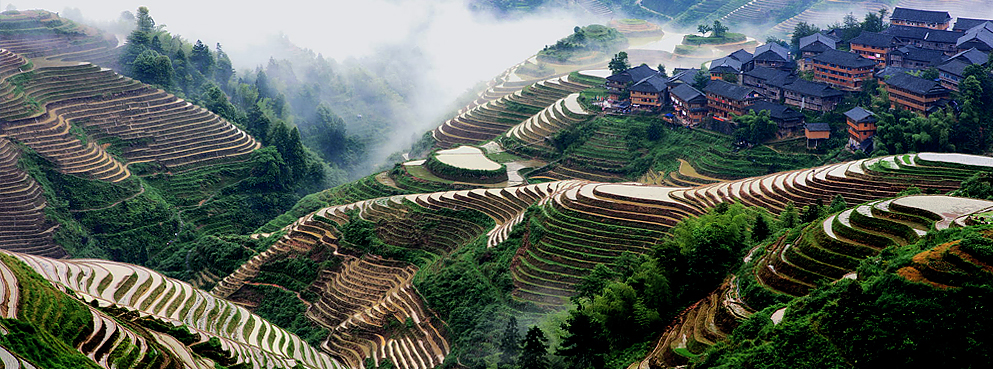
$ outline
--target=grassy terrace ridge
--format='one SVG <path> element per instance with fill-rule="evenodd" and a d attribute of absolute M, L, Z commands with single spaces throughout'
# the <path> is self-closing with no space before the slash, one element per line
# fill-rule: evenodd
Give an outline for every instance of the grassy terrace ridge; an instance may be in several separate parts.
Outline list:
<path fill-rule="evenodd" d="M 691 34 L 684 36 L 682 41 L 683 45 L 716 45 L 736 43 L 741 42 L 746 40 L 746 35 L 739 33 L 726 33 L 725 35 L 719 36 L 699 36 Z"/>

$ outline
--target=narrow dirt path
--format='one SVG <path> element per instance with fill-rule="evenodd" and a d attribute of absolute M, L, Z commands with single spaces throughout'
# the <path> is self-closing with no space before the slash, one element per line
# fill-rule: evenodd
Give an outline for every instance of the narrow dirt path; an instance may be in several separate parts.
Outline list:
<path fill-rule="evenodd" d="M 133 195 L 127 198 L 118 201 L 112 204 L 102 207 L 97 208 L 79 209 L 72 209 L 68 210 L 72 213 L 75 213 L 91 211 L 103 210 L 111 208 L 123 202 L 131 200 L 144 193 L 145 189 L 143 184 L 140 184 L 140 190 Z"/>
<path fill-rule="evenodd" d="M 299 301 L 304 304 L 310 309 L 311 303 L 302 298 L 299 292 L 293 291 L 282 286 L 274 284 L 267 283 L 249 282 L 244 282 L 245 285 L 264 286 L 268 286 L 281 289 L 288 292 L 295 294 Z"/>

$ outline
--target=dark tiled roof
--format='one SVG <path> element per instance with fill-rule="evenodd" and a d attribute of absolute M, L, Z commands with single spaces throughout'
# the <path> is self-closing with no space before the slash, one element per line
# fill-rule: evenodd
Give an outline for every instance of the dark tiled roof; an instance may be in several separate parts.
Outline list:
<path fill-rule="evenodd" d="M 928 30 L 924 38 L 925 41 L 940 43 L 956 43 L 965 33 L 954 31 L 932 30 Z"/>
<path fill-rule="evenodd" d="M 863 45 L 878 48 L 888 48 L 894 45 L 895 40 L 893 35 L 873 32 L 864 32 L 849 41 L 854 45 Z"/>
<path fill-rule="evenodd" d="M 967 67 L 972 64 L 961 61 L 960 59 L 952 59 L 943 64 L 939 65 L 937 68 L 940 72 L 944 72 L 954 76 L 960 77 L 964 76 L 964 72 Z"/>
<path fill-rule="evenodd" d="M 891 25 L 881 33 L 892 35 L 899 38 L 906 39 L 923 40 L 930 30 L 925 28 L 905 26 L 895 25 Z"/>
<path fill-rule="evenodd" d="M 861 107 L 856 107 L 844 113 L 845 116 L 851 119 L 856 122 L 876 122 L 875 114 Z"/>
<path fill-rule="evenodd" d="M 943 52 L 939 50 L 925 49 L 916 46 L 911 45 L 907 46 L 901 47 L 894 51 L 893 54 L 899 54 L 905 60 L 910 60 L 930 63 L 933 64 L 938 64 L 943 60 L 945 56 Z"/>
<path fill-rule="evenodd" d="M 956 43 L 960 37 L 965 33 L 958 31 L 950 31 L 936 30 L 924 28 L 906 26 L 892 25 L 881 33 L 891 35 L 900 39 L 926 41 L 940 43 Z"/>
<path fill-rule="evenodd" d="M 782 70 L 759 66 L 756 66 L 755 68 L 742 74 L 764 81 L 768 81 L 778 76 L 784 75 L 788 75 L 791 73 Z"/>
<path fill-rule="evenodd" d="M 918 94 L 925 95 L 932 93 L 936 93 L 945 92 L 945 88 L 941 87 L 940 83 L 932 80 L 928 80 L 905 73 L 906 74 L 897 74 L 885 80 L 885 83 L 890 86 L 913 92 Z"/>
<path fill-rule="evenodd" d="M 930 11 L 898 7 L 893 10 L 890 20 L 903 20 L 915 22 L 932 23 L 942 23 L 951 21 L 951 17 L 947 11 Z"/>
<path fill-rule="evenodd" d="M 663 92 L 667 88 L 666 84 L 667 80 L 659 75 L 655 74 L 644 79 L 638 82 L 629 88 L 630 91 L 633 91 L 649 93 L 659 93 Z"/>
<path fill-rule="evenodd" d="M 752 60 L 753 54 L 743 49 L 740 49 L 728 55 L 729 58 L 732 58 L 742 63 L 746 63 Z"/>
<path fill-rule="evenodd" d="M 802 79 L 798 79 L 793 82 L 782 87 L 788 91 L 794 91 L 803 95 L 820 97 L 822 98 L 842 96 L 842 92 L 830 87 L 829 85 L 823 83 L 807 81 Z"/>
<path fill-rule="evenodd" d="M 803 118 L 803 114 L 789 107 L 780 104 L 764 101 L 759 101 L 746 107 L 746 111 L 752 110 L 757 113 L 765 110 L 769 111 L 770 117 L 776 120 L 789 120 Z"/>
<path fill-rule="evenodd" d="M 768 43 L 757 47 L 753 60 L 776 61 L 781 61 L 786 62 L 790 60 L 788 49 L 777 43 Z"/>
<path fill-rule="evenodd" d="M 677 70 L 672 77 L 669 77 L 668 84 L 671 85 L 682 83 L 693 84 L 695 75 L 701 70 L 692 68 L 690 69 Z"/>
<path fill-rule="evenodd" d="M 993 23 L 985 23 L 970 30 L 964 35 L 957 39 L 956 46 L 961 46 L 964 44 L 970 44 L 970 47 L 980 46 L 986 48 L 993 48 Z"/>
<path fill-rule="evenodd" d="M 827 123 L 806 123 L 805 125 L 805 129 L 812 132 L 830 132 L 830 125 Z"/>
<path fill-rule="evenodd" d="M 989 60 L 989 54 L 981 51 L 975 48 L 971 48 L 960 52 L 947 59 L 952 60 L 954 59 L 959 60 L 968 64 L 986 64 Z"/>
<path fill-rule="evenodd" d="M 801 52 L 810 45 L 819 43 L 827 47 L 832 49 L 836 48 L 836 40 L 822 33 L 819 32 L 814 34 L 804 37 L 799 40 L 799 45 Z"/>
<path fill-rule="evenodd" d="M 683 101 L 694 103 L 706 103 L 706 97 L 703 93 L 698 90 L 694 88 L 689 84 L 680 84 L 670 89 L 670 94 L 678 98 Z"/>
<path fill-rule="evenodd" d="M 710 93 L 730 99 L 739 101 L 747 99 L 751 95 L 756 93 L 752 88 L 740 86 L 735 84 L 733 84 L 720 80 L 712 80 L 704 90 L 705 92 Z"/>
<path fill-rule="evenodd" d="M 729 57 L 724 57 L 717 59 L 713 60 L 710 65 L 710 70 L 724 70 L 729 69 L 736 73 L 742 71 L 742 62 L 736 59 Z"/>
<path fill-rule="evenodd" d="M 834 50 L 828 50 L 823 53 L 813 58 L 814 61 L 824 63 L 837 65 L 848 68 L 858 68 L 871 67 L 876 65 L 876 62 L 865 58 L 853 53 Z"/>
<path fill-rule="evenodd" d="M 619 83 L 631 83 L 640 81 L 654 74 L 658 74 L 659 72 L 644 64 L 627 70 L 623 72 L 609 76 L 606 80 Z"/>
<path fill-rule="evenodd" d="M 982 19 L 964 18 L 956 18 L 956 22 L 953 28 L 954 31 L 966 31 L 972 28 L 985 22 L 993 22 L 993 20 Z"/>
<path fill-rule="evenodd" d="M 769 86 L 777 87 L 781 88 L 786 85 L 793 82 L 799 78 L 796 75 L 791 73 L 786 73 L 784 74 L 777 75 L 773 77 L 766 81 L 766 85 Z"/>

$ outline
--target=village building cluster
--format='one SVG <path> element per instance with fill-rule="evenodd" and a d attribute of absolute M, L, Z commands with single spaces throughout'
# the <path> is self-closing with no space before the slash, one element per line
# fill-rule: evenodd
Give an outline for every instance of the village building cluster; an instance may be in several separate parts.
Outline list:
<path fill-rule="evenodd" d="M 646 65 L 637 66 L 608 77 L 606 84 L 611 105 L 627 111 L 664 112 L 662 117 L 671 123 L 694 128 L 709 119 L 731 122 L 732 118 L 754 111 L 768 111 L 771 119 L 778 125 L 777 138 L 806 136 L 809 148 L 830 137 L 830 125 L 823 122 L 806 122 L 804 111 L 833 112 L 847 95 L 862 92 L 869 80 L 876 80 L 888 93 L 891 108 L 905 109 L 926 116 L 949 104 L 951 93 L 957 91 L 967 66 L 988 65 L 993 47 L 993 20 L 958 18 L 952 27 L 952 17 L 946 12 L 898 8 L 891 13 L 889 26 L 881 32 L 863 32 L 843 45 L 839 29 L 830 29 L 801 38 L 795 54 L 779 43 L 768 43 L 757 47 L 754 53 L 741 49 L 710 62 L 706 84 L 700 88 L 699 69 L 676 69 L 669 77 Z M 876 117 L 868 110 L 858 107 L 843 112 L 847 122 L 848 146 L 854 150 L 871 150 L 876 128 Z M 934 68 L 939 76 L 934 79 L 922 79 L 920 71 Z"/>

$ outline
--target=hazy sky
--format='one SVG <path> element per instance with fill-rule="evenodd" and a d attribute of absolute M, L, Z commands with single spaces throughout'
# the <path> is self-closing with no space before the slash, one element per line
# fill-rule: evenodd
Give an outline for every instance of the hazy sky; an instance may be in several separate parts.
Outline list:
<path fill-rule="evenodd" d="M 438 73 L 444 95 L 451 98 L 477 81 L 490 79 L 504 69 L 523 60 L 543 47 L 569 34 L 578 22 L 570 16 L 545 14 L 515 21 L 497 21 L 483 15 L 469 13 L 462 0 L 333 0 L 324 2 L 292 0 L 273 1 L 248 5 L 244 2 L 172 0 L 147 0 L 143 1 L 109 0 L 74 1 L 62 0 L 4 0 L 1 8 L 12 2 L 19 10 L 39 8 L 60 12 L 68 6 L 80 8 L 85 19 L 105 21 L 117 19 L 121 12 L 127 10 L 134 12 L 138 6 L 147 6 L 158 24 L 165 24 L 169 31 L 192 41 L 199 39 L 210 45 L 220 42 L 233 59 L 239 70 L 264 62 L 269 56 L 251 52 L 253 43 L 281 32 L 297 45 L 339 60 L 370 55 L 377 45 L 400 42 L 417 44 L 432 64 L 424 66 L 426 73 Z"/>

